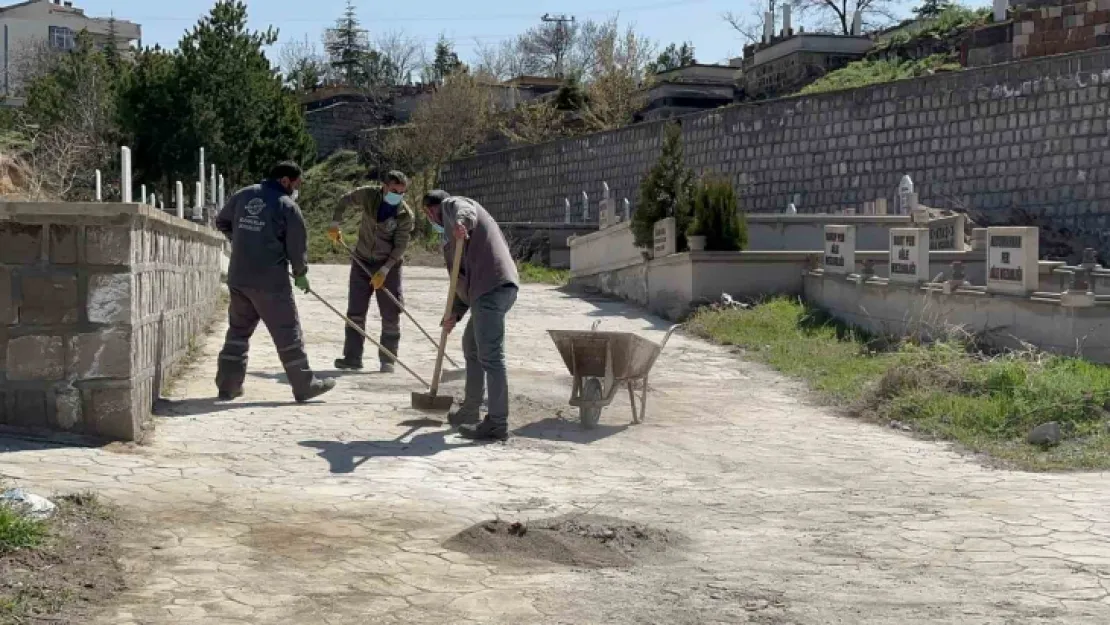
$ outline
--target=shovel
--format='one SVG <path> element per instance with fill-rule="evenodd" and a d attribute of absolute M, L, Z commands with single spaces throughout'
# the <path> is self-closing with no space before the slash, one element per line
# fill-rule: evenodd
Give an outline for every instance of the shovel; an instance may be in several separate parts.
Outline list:
<path fill-rule="evenodd" d="M 412 392 L 412 407 L 419 410 L 438 411 L 446 411 L 450 409 L 453 403 L 453 396 L 438 396 L 442 366 L 445 353 L 446 342 L 449 334 L 445 326 L 441 332 L 441 337 L 432 382 L 429 393 Z M 466 240 L 455 240 L 454 261 L 452 267 L 449 290 L 444 317 L 451 313 L 455 299 L 463 249 Z"/>
<path fill-rule="evenodd" d="M 393 353 L 383 347 L 376 341 L 372 338 L 361 328 L 345 315 L 332 305 L 320 295 L 311 289 L 306 292 L 312 295 L 334 313 L 345 321 L 347 325 L 355 330 L 367 340 L 376 346 L 383 353 L 392 359 L 406 371 L 427 387 L 430 386 L 428 382 L 398 359 Z"/>
<path fill-rule="evenodd" d="M 425 329 L 408 311 L 398 298 L 388 289 L 383 286 L 378 292 L 384 293 L 416 326 L 431 343 L 435 348 L 439 346 L 435 340 Z M 441 382 L 445 383 L 465 379 L 465 371 L 448 355 L 444 354 L 445 357 L 455 369 L 444 370 L 440 376 Z M 341 237 L 339 242 L 354 262 L 368 275 L 374 275 L 369 269 Z"/>

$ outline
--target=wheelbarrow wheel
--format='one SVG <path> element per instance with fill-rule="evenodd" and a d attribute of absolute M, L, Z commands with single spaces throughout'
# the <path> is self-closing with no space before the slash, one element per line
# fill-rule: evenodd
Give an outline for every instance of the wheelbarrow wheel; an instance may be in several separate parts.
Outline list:
<path fill-rule="evenodd" d="M 587 378 L 583 381 L 582 392 L 582 399 L 590 401 L 600 401 L 603 396 L 603 388 L 602 381 L 598 378 Z M 587 406 L 580 406 L 580 418 L 581 426 L 586 429 L 594 429 L 598 426 L 602 409 L 600 406 L 593 407 Z"/>

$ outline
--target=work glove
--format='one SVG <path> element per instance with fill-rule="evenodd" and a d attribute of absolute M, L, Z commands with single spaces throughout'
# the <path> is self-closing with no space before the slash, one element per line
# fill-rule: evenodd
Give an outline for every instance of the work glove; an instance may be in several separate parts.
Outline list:
<path fill-rule="evenodd" d="M 374 273 L 371 279 L 371 285 L 374 290 L 381 290 L 384 286 L 386 280 L 387 272 L 384 268 Z"/>
<path fill-rule="evenodd" d="M 342 240 L 342 234 L 338 223 L 333 222 L 329 228 L 327 233 L 329 239 L 333 244 L 338 245 Z"/>
<path fill-rule="evenodd" d="M 310 289 L 309 281 L 306 275 L 296 276 L 294 280 L 294 285 L 305 293 L 309 293 Z"/>

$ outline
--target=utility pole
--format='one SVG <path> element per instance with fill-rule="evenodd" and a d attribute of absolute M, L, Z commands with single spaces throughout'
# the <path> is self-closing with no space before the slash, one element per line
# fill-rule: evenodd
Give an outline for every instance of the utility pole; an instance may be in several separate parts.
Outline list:
<path fill-rule="evenodd" d="M 555 58 L 555 73 L 557 78 L 564 78 L 564 63 L 566 55 L 569 50 L 571 42 L 571 33 L 569 25 L 575 23 L 576 19 L 574 16 L 568 16 L 564 14 L 555 14 L 545 13 L 541 18 L 542 23 L 555 23 L 554 39 L 553 43 Z"/>

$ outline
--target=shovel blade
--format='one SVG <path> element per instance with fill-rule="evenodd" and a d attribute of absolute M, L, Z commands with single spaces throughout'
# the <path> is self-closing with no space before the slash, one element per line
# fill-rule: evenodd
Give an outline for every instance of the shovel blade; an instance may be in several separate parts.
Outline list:
<path fill-rule="evenodd" d="M 446 395 L 434 395 L 430 393 L 420 392 L 413 392 L 411 398 L 413 408 L 418 410 L 427 411 L 445 412 L 449 411 L 453 404 L 454 396 Z"/>

